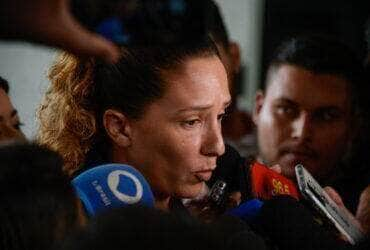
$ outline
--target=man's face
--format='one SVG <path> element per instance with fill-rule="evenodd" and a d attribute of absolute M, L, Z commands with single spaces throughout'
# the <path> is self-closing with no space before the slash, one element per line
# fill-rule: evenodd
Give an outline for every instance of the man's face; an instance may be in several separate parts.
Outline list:
<path fill-rule="evenodd" d="M 19 139 L 24 139 L 24 136 L 20 129 L 21 124 L 18 117 L 17 112 L 13 106 L 7 94 L 4 90 L 0 88 L 0 140 Z"/>
<path fill-rule="evenodd" d="M 270 74 L 267 90 L 264 96 L 262 93 L 257 94 L 254 118 L 256 124 L 260 157 L 268 165 L 280 164 L 283 174 L 295 181 L 294 168 L 296 164 L 302 163 L 315 178 L 324 179 L 330 175 L 336 163 L 341 160 L 347 149 L 351 138 L 351 108 L 348 84 L 345 79 L 337 76 L 325 74 L 315 74 L 297 66 L 281 65 Z"/>
<path fill-rule="evenodd" d="M 225 69 L 220 60 L 216 56 L 188 59 L 180 69 L 169 73 L 166 77 L 167 83 L 167 89 L 163 97 L 149 105 L 144 114 L 139 120 L 130 121 L 131 145 L 127 150 L 127 163 L 137 167 L 144 175 L 157 195 L 166 196 L 173 196 L 181 198 L 192 198 L 199 194 L 203 187 L 205 181 L 209 180 L 216 165 L 216 158 L 224 153 L 224 144 L 221 132 L 221 120 L 230 101 L 230 97 Z"/>

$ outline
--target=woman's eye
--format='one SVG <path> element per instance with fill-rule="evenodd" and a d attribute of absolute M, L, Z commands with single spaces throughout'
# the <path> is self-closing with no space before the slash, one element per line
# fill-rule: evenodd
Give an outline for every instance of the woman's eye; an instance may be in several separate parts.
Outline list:
<path fill-rule="evenodd" d="M 187 127 L 193 127 L 201 123 L 202 122 L 198 119 L 190 119 L 192 120 L 187 120 L 182 122 L 183 125 Z"/>
<path fill-rule="evenodd" d="M 17 130 L 20 130 L 21 126 L 25 125 L 24 124 L 20 122 L 17 122 L 17 123 L 13 125 L 13 128 Z"/>

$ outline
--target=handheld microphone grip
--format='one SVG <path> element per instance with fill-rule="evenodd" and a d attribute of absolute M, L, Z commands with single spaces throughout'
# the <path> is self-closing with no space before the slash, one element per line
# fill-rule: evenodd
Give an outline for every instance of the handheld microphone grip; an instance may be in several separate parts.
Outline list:
<path fill-rule="evenodd" d="M 122 164 L 104 164 L 84 171 L 72 180 L 72 184 L 90 216 L 93 216 L 109 209 L 127 206 L 130 205 L 142 205 L 150 207 L 154 207 L 154 198 L 149 185 L 141 173 L 131 166 Z"/>
<path fill-rule="evenodd" d="M 237 207 L 229 210 L 224 214 L 239 218 L 249 223 L 253 223 L 255 219 L 258 215 L 260 211 L 260 210 L 264 203 L 261 200 L 257 199 L 253 199 L 242 203 Z"/>

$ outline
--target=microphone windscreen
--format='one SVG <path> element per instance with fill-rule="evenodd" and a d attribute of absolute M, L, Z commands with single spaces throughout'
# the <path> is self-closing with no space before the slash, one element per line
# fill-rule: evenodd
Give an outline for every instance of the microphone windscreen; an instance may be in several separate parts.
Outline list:
<path fill-rule="evenodd" d="M 130 205 L 142 205 L 150 207 L 154 207 L 154 198 L 149 185 L 141 173 L 131 166 L 122 164 L 104 164 L 84 171 L 72 180 L 72 184 L 90 216 L 93 216 L 97 214 L 113 208 L 124 207 Z"/>
<path fill-rule="evenodd" d="M 288 195 L 298 200 L 299 200 L 299 193 L 295 183 L 286 177 L 265 166 L 260 163 L 256 161 L 250 168 L 250 174 L 252 195 L 256 198 L 266 200 L 270 199 L 275 196 L 282 195 Z"/>

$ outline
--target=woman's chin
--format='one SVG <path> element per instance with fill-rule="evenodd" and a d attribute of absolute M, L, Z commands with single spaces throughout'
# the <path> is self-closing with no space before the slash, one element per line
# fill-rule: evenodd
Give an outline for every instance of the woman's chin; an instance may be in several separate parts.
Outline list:
<path fill-rule="evenodd" d="M 176 192 L 176 197 L 183 199 L 201 199 L 205 197 L 208 193 L 208 188 L 205 183 L 206 182 L 201 182 L 194 185 L 185 186 L 181 188 L 182 189 L 178 191 L 180 192 Z"/>

